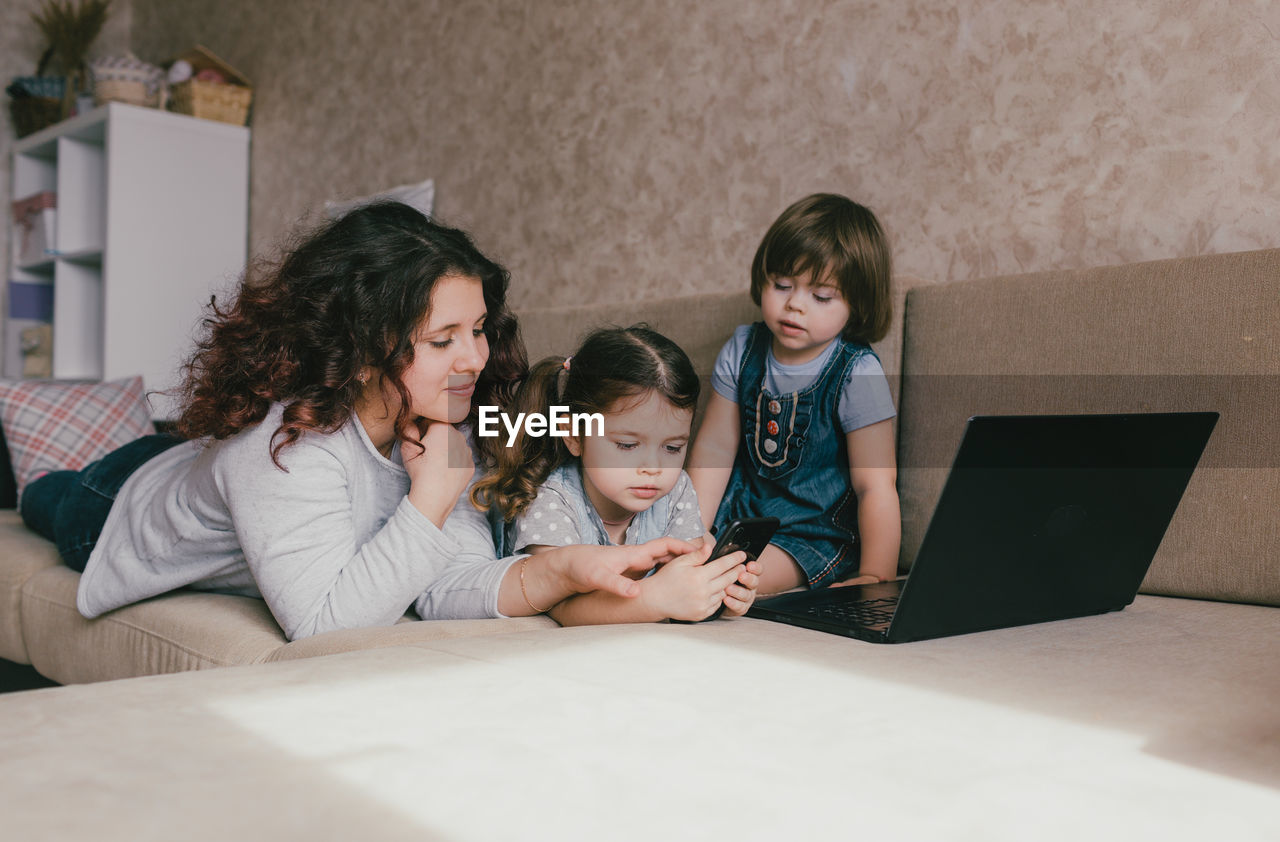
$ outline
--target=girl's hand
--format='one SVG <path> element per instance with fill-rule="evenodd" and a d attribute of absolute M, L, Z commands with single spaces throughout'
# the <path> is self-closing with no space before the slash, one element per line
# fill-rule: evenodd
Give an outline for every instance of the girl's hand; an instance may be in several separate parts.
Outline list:
<path fill-rule="evenodd" d="M 723 602 L 726 616 L 743 616 L 754 602 L 757 594 L 757 589 L 759 582 L 759 575 L 762 570 L 760 563 L 755 560 L 750 560 L 742 569 L 735 582 L 726 589 Z"/>
<path fill-rule="evenodd" d="M 692 622 L 703 620 L 716 611 L 726 597 L 726 591 L 740 576 L 739 568 L 746 560 L 745 553 L 738 551 L 708 562 L 712 546 L 705 543 L 702 548 L 679 557 L 665 564 L 651 577 L 642 581 L 643 599 L 658 614 L 664 617 Z"/>
<path fill-rule="evenodd" d="M 453 425 L 443 422 L 430 422 L 420 419 L 406 431 L 408 441 L 401 452 L 411 482 L 409 500 L 437 526 L 441 527 L 475 473 L 474 460 L 465 436 Z"/>

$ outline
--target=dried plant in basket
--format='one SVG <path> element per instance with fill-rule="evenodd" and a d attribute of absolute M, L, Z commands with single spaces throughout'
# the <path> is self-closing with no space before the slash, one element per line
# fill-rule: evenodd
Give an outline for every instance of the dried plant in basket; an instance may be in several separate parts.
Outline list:
<path fill-rule="evenodd" d="M 78 5 L 69 0 L 46 0 L 38 11 L 32 13 L 31 17 L 46 39 L 48 47 L 41 59 L 42 68 L 50 58 L 54 58 L 67 79 L 63 102 L 63 117 L 69 115 L 76 96 L 83 88 L 87 72 L 85 64 L 89 50 L 103 28 L 110 9 L 111 0 L 83 0 Z"/>

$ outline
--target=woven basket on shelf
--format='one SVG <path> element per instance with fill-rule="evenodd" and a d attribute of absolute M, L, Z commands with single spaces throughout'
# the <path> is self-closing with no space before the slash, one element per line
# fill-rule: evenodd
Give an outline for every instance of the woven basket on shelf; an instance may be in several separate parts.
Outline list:
<path fill-rule="evenodd" d="M 48 97 L 23 97 L 10 100 L 10 113 L 17 138 L 25 137 L 59 121 L 62 115 L 62 100 Z"/>
<path fill-rule="evenodd" d="M 148 94 L 147 85 L 139 81 L 116 79 L 118 80 L 99 80 L 94 83 L 94 97 L 97 104 L 102 104 L 108 102 L 120 102 L 140 106 L 155 107 L 158 103 L 158 93 Z"/>
<path fill-rule="evenodd" d="M 171 87 L 170 108 L 174 111 L 205 119 L 209 119 L 236 125 L 246 125 L 253 92 L 251 87 L 233 84 L 213 82 L 191 79 Z"/>
<path fill-rule="evenodd" d="M 122 56 L 106 57 L 95 60 L 90 66 L 95 102 L 100 105 L 109 102 L 120 102 L 139 106 L 158 107 L 161 102 L 164 78 L 164 71 L 157 66 L 141 61 L 130 52 Z"/>
<path fill-rule="evenodd" d="M 43 61 L 36 76 L 22 76 L 14 78 L 4 91 L 12 98 L 10 102 L 10 113 L 17 137 L 24 137 L 61 120 L 66 80 L 63 76 L 43 76 Z"/>
<path fill-rule="evenodd" d="M 168 108 L 176 112 L 241 126 L 247 125 L 253 96 L 253 87 L 249 79 L 203 46 L 197 45 L 165 63 L 171 84 Z"/>

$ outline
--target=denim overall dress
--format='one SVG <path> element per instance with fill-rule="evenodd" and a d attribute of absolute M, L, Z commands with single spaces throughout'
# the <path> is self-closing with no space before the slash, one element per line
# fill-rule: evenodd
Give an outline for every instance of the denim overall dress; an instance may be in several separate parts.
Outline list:
<path fill-rule="evenodd" d="M 772 334 L 762 322 L 753 325 L 743 353 L 738 380 L 738 400 L 742 436 L 731 477 L 714 520 L 717 532 L 735 518 L 774 516 L 782 522 L 771 542 L 791 555 L 803 570 L 810 587 L 822 587 L 849 577 L 858 569 L 860 558 L 857 523 L 857 499 L 851 488 L 846 438 L 838 417 L 839 396 L 854 364 L 865 354 L 875 354 L 869 347 L 836 339 L 837 346 L 817 376 L 801 389 L 774 396 L 763 387 Z"/>

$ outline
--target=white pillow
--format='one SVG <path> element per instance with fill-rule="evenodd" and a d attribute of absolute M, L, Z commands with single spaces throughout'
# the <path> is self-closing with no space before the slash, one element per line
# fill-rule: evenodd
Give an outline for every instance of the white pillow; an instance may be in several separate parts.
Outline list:
<path fill-rule="evenodd" d="M 330 219 L 336 219 L 356 208 L 379 200 L 392 200 L 401 202 L 417 209 L 429 217 L 432 215 L 434 200 L 434 179 L 428 179 L 420 183 L 397 186 L 372 195 L 345 200 L 325 202 L 325 214 Z"/>

